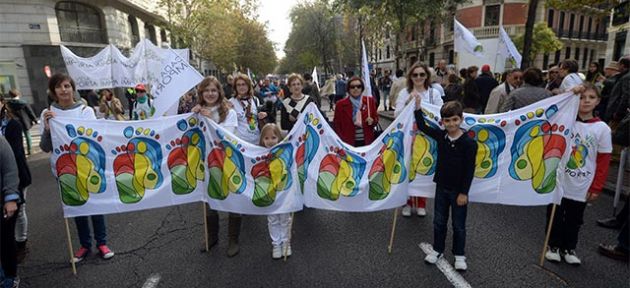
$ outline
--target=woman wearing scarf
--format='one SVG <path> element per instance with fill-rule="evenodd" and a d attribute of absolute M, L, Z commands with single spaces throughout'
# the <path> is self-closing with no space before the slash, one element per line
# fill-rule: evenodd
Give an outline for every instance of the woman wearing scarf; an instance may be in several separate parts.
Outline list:
<path fill-rule="evenodd" d="M 259 101 L 254 95 L 254 89 L 251 81 L 247 75 L 239 74 L 234 79 L 234 89 L 236 96 L 230 99 L 229 100 L 237 114 L 238 124 L 236 131 L 236 135 L 240 138 L 252 144 L 257 145 L 259 141 L 260 132 L 258 123 L 260 119 L 263 119 L 267 117 L 267 112 L 258 112 Z"/>
<path fill-rule="evenodd" d="M 281 128 L 284 130 L 291 130 L 298 119 L 299 114 L 304 111 L 307 105 L 314 102 L 312 98 L 307 95 L 302 94 L 302 90 L 304 82 L 303 78 L 297 74 L 291 74 L 288 78 L 288 83 L 291 93 L 290 97 L 286 97 L 282 102 L 283 104 L 281 110 Z"/>
<path fill-rule="evenodd" d="M 344 142 L 357 147 L 371 144 L 375 139 L 374 127 L 378 124 L 378 117 L 376 104 L 373 97 L 362 97 L 361 95 L 364 90 L 364 84 L 360 77 L 352 77 L 349 82 L 346 89 L 348 96 L 336 103 L 333 122 L 335 131 Z"/>

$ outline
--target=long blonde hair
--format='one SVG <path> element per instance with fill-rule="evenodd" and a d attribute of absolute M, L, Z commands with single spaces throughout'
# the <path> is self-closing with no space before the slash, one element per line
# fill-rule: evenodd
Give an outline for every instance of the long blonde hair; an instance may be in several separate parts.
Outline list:
<path fill-rule="evenodd" d="M 214 85 L 219 92 L 219 97 L 217 100 L 218 105 L 219 123 L 224 122 L 231 108 L 231 104 L 227 100 L 224 95 L 224 92 L 222 88 L 221 84 L 218 79 L 213 76 L 208 76 L 203 79 L 197 86 L 197 91 L 198 97 L 197 104 L 203 107 L 208 107 L 210 103 L 207 103 L 203 97 L 203 92 L 209 85 Z"/>

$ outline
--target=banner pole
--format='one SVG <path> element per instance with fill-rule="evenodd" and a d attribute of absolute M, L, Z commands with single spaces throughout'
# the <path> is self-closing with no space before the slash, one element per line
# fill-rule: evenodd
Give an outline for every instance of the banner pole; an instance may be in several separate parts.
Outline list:
<path fill-rule="evenodd" d="M 287 259 L 287 257 L 288 246 L 289 246 L 291 242 L 293 220 L 294 216 L 294 212 L 292 212 L 290 216 L 290 220 L 288 232 L 288 243 L 283 250 L 284 258 L 285 263 Z"/>
<path fill-rule="evenodd" d="M 388 249 L 388 254 L 391 254 L 393 246 L 393 243 L 395 235 L 395 230 L 397 221 L 398 209 L 399 209 L 398 207 L 394 209 L 394 214 L 392 227 L 390 239 Z"/>
<path fill-rule="evenodd" d="M 622 187 L 624 178 L 625 167 L 627 158 L 628 155 L 627 155 L 629 148 L 625 147 L 626 148 L 623 148 L 620 155 L 620 159 L 618 169 L 617 179 L 615 187 L 615 193 L 613 203 L 613 216 L 617 215 L 616 214 L 617 209 L 620 197 Z"/>
<path fill-rule="evenodd" d="M 73 260 L 72 242 L 70 234 L 68 219 L 66 218 L 64 218 L 65 222 L 65 226 L 66 230 L 67 240 L 69 251 L 71 265 L 72 267 L 73 275 L 77 276 L 76 264 Z"/>
<path fill-rule="evenodd" d="M 205 244 L 205 248 L 206 252 L 209 252 L 209 248 L 208 229 L 207 210 L 208 207 L 207 207 L 205 202 L 202 202 L 203 215 L 204 223 L 204 232 Z"/>
<path fill-rule="evenodd" d="M 552 211 L 551 212 L 545 239 L 540 259 L 540 260 L 539 264 L 542 268 L 544 264 L 545 255 L 549 240 L 552 229 L 553 219 L 554 219 L 557 205 L 554 203 L 552 207 Z"/>

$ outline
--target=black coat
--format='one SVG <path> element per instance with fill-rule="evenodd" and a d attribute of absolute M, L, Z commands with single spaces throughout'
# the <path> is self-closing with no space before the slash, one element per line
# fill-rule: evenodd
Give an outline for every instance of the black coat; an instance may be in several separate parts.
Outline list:
<path fill-rule="evenodd" d="M 477 85 L 479 93 L 479 97 L 482 110 L 485 110 L 490 94 L 493 89 L 499 85 L 499 84 L 494 78 L 487 74 L 482 74 L 474 80 Z"/>
<path fill-rule="evenodd" d="M 24 129 L 29 130 L 33 125 L 33 124 L 37 122 L 37 117 L 29 104 L 21 100 L 16 100 L 12 99 L 7 101 L 7 105 L 11 110 Z"/>
<path fill-rule="evenodd" d="M 25 155 L 23 144 L 23 130 L 21 125 L 16 119 L 11 119 L 7 124 L 4 133 L 5 138 L 9 143 L 13 151 L 14 157 L 15 157 L 18 170 L 19 180 L 19 190 L 22 191 L 31 184 L 32 180 L 30 170 L 28 166 L 27 161 Z"/>

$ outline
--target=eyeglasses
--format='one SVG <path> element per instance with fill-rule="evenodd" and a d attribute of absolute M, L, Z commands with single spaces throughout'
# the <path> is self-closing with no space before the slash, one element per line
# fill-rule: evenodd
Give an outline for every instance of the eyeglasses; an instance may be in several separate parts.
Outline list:
<path fill-rule="evenodd" d="M 412 76 L 413 78 L 422 77 L 426 77 L 427 75 L 426 73 L 422 72 L 420 73 L 413 73 Z"/>
<path fill-rule="evenodd" d="M 363 86 L 361 85 L 350 85 L 349 88 L 352 89 L 363 89 Z"/>

